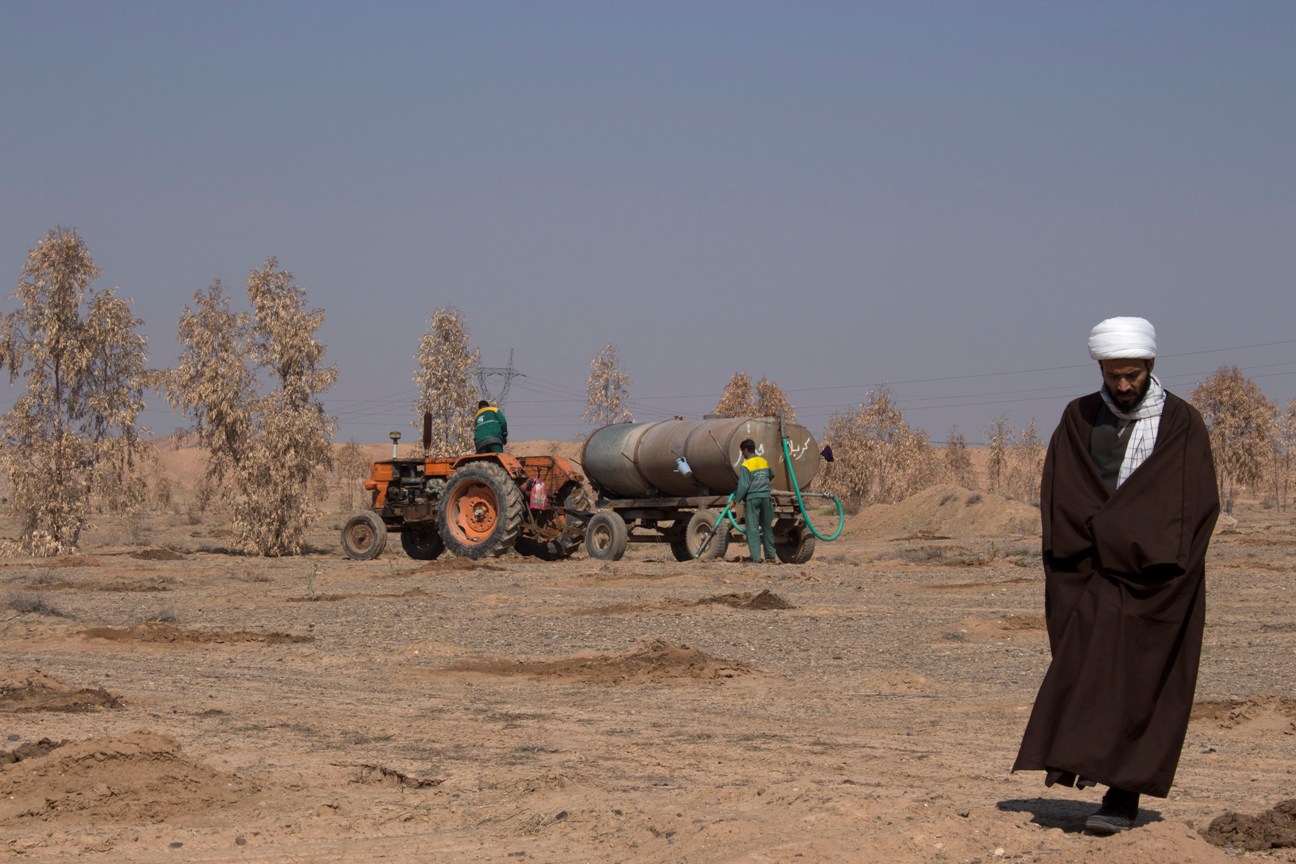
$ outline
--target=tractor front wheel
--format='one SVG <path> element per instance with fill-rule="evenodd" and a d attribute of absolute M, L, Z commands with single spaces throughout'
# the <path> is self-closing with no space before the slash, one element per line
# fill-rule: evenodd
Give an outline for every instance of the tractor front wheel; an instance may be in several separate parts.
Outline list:
<path fill-rule="evenodd" d="M 387 540 L 387 528 L 381 517 L 374 511 L 370 510 L 351 516 L 341 529 L 341 544 L 346 557 L 356 560 L 369 560 L 377 558 L 384 550 Z"/>
<path fill-rule="evenodd" d="M 410 558 L 418 560 L 434 560 L 444 551 L 445 545 L 435 525 L 424 523 L 413 526 L 406 525 L 401 534 L 401 540 L 403 549 Z"/>
<path fill-rule="evenodd" d="M 525 499 L 519 487 L 502 467 L 490 462 L 474 462 L 459 469 L 451 476 L 441 497 L 438 520 L 440 538 L 454 555 L 471 559 L 502 556 L 514 547 L 520 533 L 526 507 Z"/>

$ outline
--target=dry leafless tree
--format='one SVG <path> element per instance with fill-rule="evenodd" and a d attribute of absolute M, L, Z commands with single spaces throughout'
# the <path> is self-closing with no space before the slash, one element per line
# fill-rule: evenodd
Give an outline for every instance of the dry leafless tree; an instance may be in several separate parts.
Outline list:
<path fill-rule="evenodd" d="M 15 295 L 20 308 L 0 317 L 0 367 L 8 367 L 11 383 L 22 377 L 25 387 L 9 412 L 0 417 L 0 449 L 6 452 L 11 499 L 21 527 L 18 539 L 4 545 L 8 551 L 37 555 L 54 555 L 74 551 L 87 521 L 91 500 L 100 484 L 116 484 L 108 506 L 125 508 L 144 500 L 143 480 L 133 467 L 145 450 L 136 425 L 152 375 L 145 369 L 147 340 L 138 330 L 142 322 L 133 316 L 129 303 L 110 290 L 95 292 L 89 286 L 100 273 L 78 231 L 59 227 L 50 231 L 28 254 Z"/>
<path fill-rule="evenodd" d="M 725 417 L 746 417 L 750 416 L 781 417 L 790 421 L 796 418 L 795 409 L 777 383 L 762 377 L 753 390 L 751 378 L 747 373 L 733 373 L 712 413 Z"/>
<path fill-rule="evenodd" d="M 318 491 L 311 486 L 331 466 L 333 423 L 318 397 L 337 381 L 337 368 L 323 365 L 324 347 L 314 336 L 323 320 L 323 310 L 307 310 L 305 290 L 272 257 L 247 277 L 247 292 L 252 314 L 233 312 L 219 282 L 194 297 L 197 310 L 184 309 L 177 334 L 182 348 L 180 366 L 168 373 L 166 392 L 171 404 L 194 420 L 191 431 L 209 452 L 207 477 L 232 504 L 235 541 L 241 549 L 265 556 L 297 555 L 303 548 L 305 531 L 318 511 Z M 257 392 L 258 370 L 269 386 L 265 392 Z"/>
<path fill-rule="evenodd" d="M 787 399 L 784 393 L 777 384 L 762 377 L 756 386 L 756 415 L 764 417 L 780 417 L 789 421 L 795 420 L 796 412 L 794 407 Z"/>
<path fill-rule="evenodd" d="M 753 394 L 751 378 L 746 373 L 735 372 L 725 387 L 720 399 L 715 406 L 712 413 L 723 417 L 744 417 L 753 416 L 756 411 L 756 404 Z"/>
<path fill-rule="evenodd" d="M 591 362 L 589 375 L 587 379 L 587 407 L 583 414 L 583 419 L 597 427 L 624 422 L 633 422 L 633 415 L 628 406 L 630 377 L 621 367 L 621 360 L 616 345 L 607 344 Z"/>
<path fill-rule="evenodd" d="M 206 471 L 197 492 L 199 510 L 205 509 L 206 503 L 227 493 L 227 482 L 250 448 L 254 419 L 254 404 L 257 397 L 255 375 L 250 360 L 251 319 L 247 313 L 235 312 L 220 280 L 216 280 L 206 290 L 193 293 L 194 308 L 183 306 L 177 336 L 181 349 L 178 365 L 166 372 L 165 395 L 173 409 L 187 416 L 193 425 L 186 430 L 207 453 Z"/>
<path fill-rule="evenodd" d="M 430 451 L 433 456 L 450 456 L 473 452 L 473 421 L 479 394 L 471 372 L 479 363 L 479 351 L 469 348 L 469 335 L 462 313 L 452 305 L 436 309 L 428 321 L 427 330 L 422 337 L 415 357 L 416 369 L 413 378 L 420 392 L 413 406 L 415 414 L 414 423 L 421 436 L 423 414 L 430 414 L 432 439 Z"/>
<path fill-rule="evenodd" d="M 1255 484 L 1262 478 L 1272 447 L 1275 419 L 1275 408 L 1252 381 L 1244 377 L 1237 367 L 1221 367 L 1191 392 L 1191 402 L 1200 412 L 1208 427 L 1221 499 L 1227 512 L 1231 514 L 1237 487 Z"/>

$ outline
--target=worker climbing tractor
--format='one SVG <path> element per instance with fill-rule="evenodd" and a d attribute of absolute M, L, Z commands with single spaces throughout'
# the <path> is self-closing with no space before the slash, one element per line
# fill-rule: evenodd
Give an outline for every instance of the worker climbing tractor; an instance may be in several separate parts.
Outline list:
<path fill-rule="evenodd" d="M 476 453 L 502 453 L 508 437 L 507 421 L 501 411 L 485 400 L 480 400 L 474 421 L 474 444 Z"/>

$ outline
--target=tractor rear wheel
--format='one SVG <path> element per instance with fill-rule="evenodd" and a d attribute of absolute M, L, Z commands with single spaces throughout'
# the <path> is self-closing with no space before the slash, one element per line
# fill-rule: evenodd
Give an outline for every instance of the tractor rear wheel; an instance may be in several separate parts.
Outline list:
<path fill-rule="evenodd" d="M 556 561 L 564 559 L 570 556 L 578 546 L 572 546 L 562 538 L 551 540 L 536 540 L 522 535 L 516 542 L 516 550 L 520 555 L 537 558 L 544 561 Z"/>
<path fill-rule="evenodd" d="M 526 507 L 525 499 L 519 487 L 502 467 L 491 462 L 478 461 L 468 464 L 452 474 L 441 497 L 438 518 L 439 534 L 446 547 L 456 556 L 477 559 L 504 555 L 514 547 L 520 533 Z"/>
<path fill-rule="evenodd" d="M 615 511 L 601 511 L 594 514 L 589 521 L 586 532 L 586 547 L 590 557 L 600 560 L 616 561 L 622 558 L 628 546 L 628 528 L 623 518 Z"/>
<path fill-rule="evenodd" d="M 423 523 L 414 526 L 406 525 L 401 534 L 401 541 L 403 549 L 410 558 L 418 560 L 434 560 L 444 551 L 445 545 L 435 525 Z"/>
<path fill-rule="evenodd" d="M 375 511 L 369 510 L 354 515 L 347 520 L 341 531 L 341 545 L 346 556 L 354 560 L 369 560 L 377 558 L 384 550 L 387 540 L 387 528 L 381 517 Z"/>

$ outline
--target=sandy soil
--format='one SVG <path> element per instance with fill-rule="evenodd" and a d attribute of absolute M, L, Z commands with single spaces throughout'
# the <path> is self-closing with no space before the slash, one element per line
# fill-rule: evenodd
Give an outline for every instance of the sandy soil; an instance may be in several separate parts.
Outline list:
<path fill-rule="evenodd" d="M 1041 775 L 1008 773 L 1031 702 L 1048 660 L 1034 510 L 987 495 L 945 486 L 904 503 L 851 516 L 845 534 L 801 567 L 675 562 L 663 545 L 634 545 L 623 562 L 504 560 L 412 562 L 394 545 L 376 562 L 347 562 L 337 546 L 338 515 L 312 533 L 309 554 L 284 561 L 229 555 L 223 520 L 164 514 L 131 522 L 103 518 L 80 556 L 54 560 L 0 559 L 0 859 L 101 861 L 778 862 L 1141 862 L 1296 861 L 1290 831 L 1296 806 L 1274 810 L 1296 790 L 1296 701 L 1292 693 L 1296 519 L 1245 505 L 1216 537 L 1209 566 L 1209 619 L 1195 715 L 1171 798 L 1149 801 L 1137 830 L 1104 840 L 1078 830 L 1099 797 L 1094 790 L 1044 789 Z"/>

